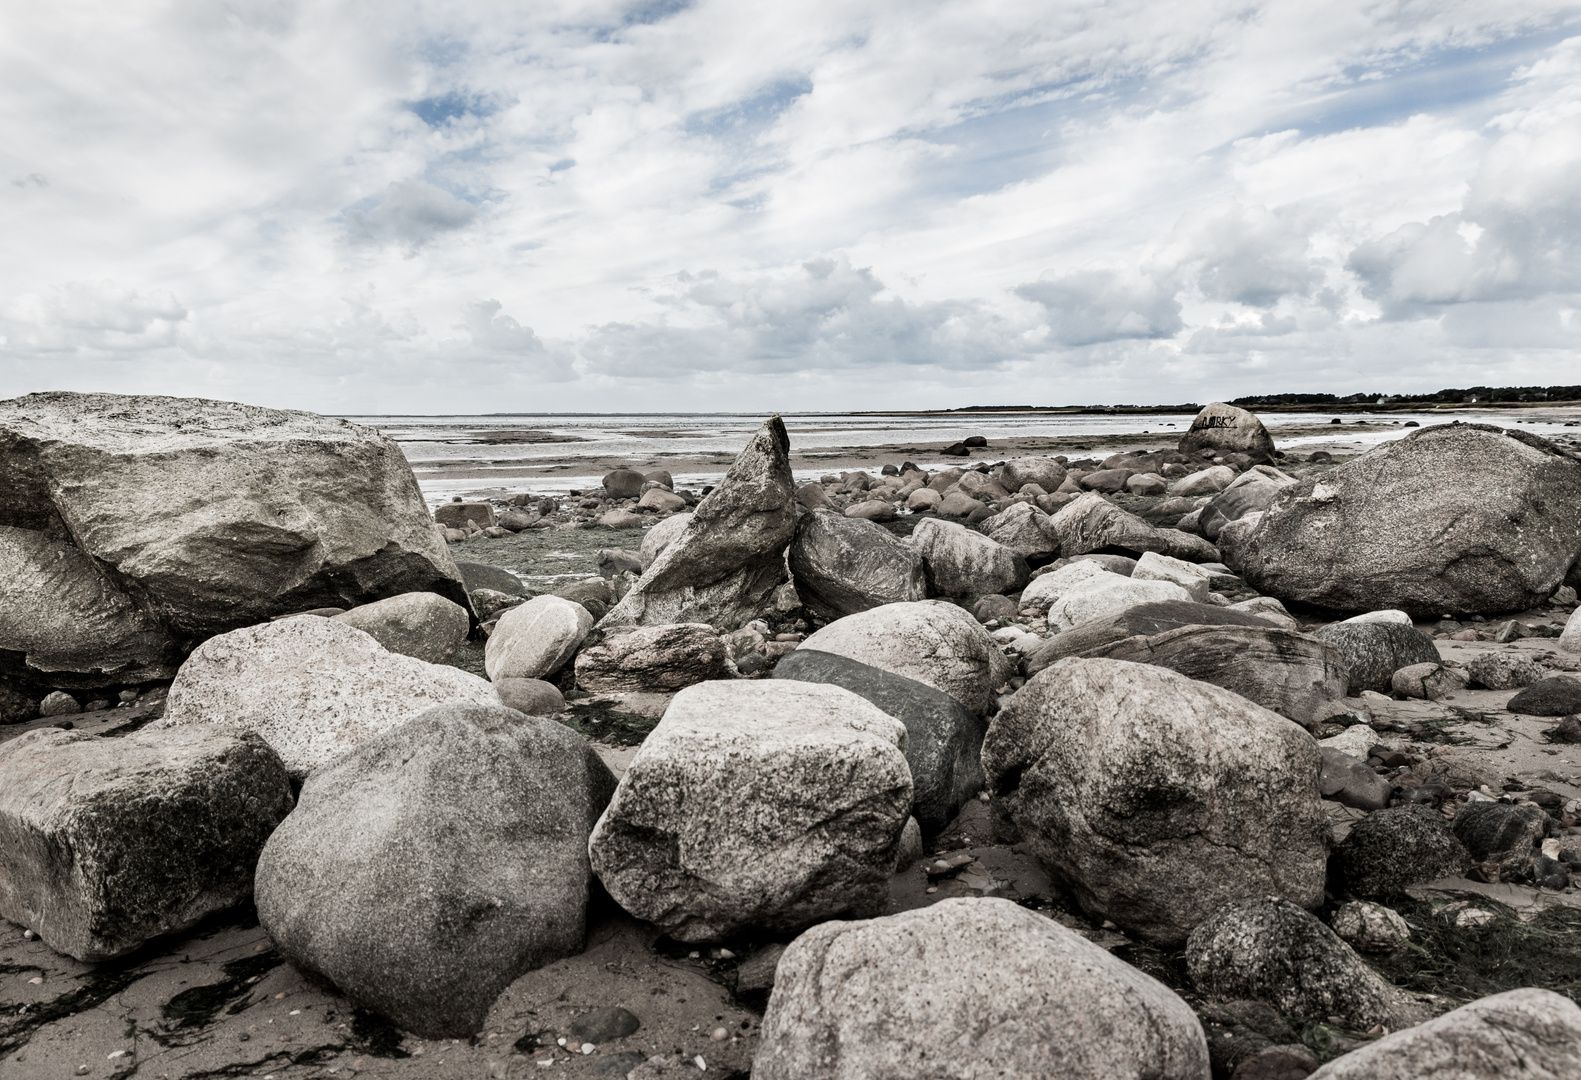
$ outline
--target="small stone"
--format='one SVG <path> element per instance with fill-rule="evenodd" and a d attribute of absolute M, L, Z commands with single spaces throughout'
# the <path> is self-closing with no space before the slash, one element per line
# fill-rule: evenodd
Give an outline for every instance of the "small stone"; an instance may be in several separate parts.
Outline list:
<path fill-rule="evenodd" d="M 729 1033 L 727 1029 L 723 1027 L 717 1027 L 711 1033 L 710 1037 L 712 1041 L 719 1042 L 725 1042 L 729 1037 Z"/>
<path fill-rule="evenodd" d="M 1481 908 L 1469 907 L 1457 913 L 1453 924 L 1459 929 L 1479 929 L 1493 923 L 1497 917 L 1491 912 Z"/>
<path fill-rule="evenodd" d="M 82 711 L 79 703 L 69 694 L 63 691 L 54 691 L 45 697 L 41 702 L 39 708 L 39 715 L 45 717 L 75 714 Z"/>
<path fill-rule="evenodd" d="M 571 1032 L 585 1042 L 598 1044 L 629 1036 L 641 1027 L 639 1018 L 628 1010 L 617 1006 L 594 1009 L 573 1021 L 570 1026 Z"/>

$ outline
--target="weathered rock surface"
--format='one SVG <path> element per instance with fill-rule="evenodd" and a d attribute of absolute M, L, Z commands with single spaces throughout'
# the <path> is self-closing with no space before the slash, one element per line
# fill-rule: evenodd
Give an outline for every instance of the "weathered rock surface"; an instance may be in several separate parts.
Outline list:
<path fill-rule="evenodd" d="M 1064 483 L 1067 473 L 1065 467 L 1059 462 L 1047 457 L 1024 457 L 1008 460 L 1003 467 L 1006 488 L 1015 493 L 1028 484 L 1036 484 L 1047 493 L 1053 493 Z"/>
<path fill-rule="evenodd" d="M 1120 509 L 1097 494 L 1087 493 L 1068 503 L 1049 519 L 1048 528 L 1059 541 L 1059 554 L 1064 557 L 1090 553 L 1120 553 L 1135 557 L 1146 551 L 1153 551 L 1191 562 L 1216 561 L 1219 553 L 1211 544 L 1201 538 L 1173 529 L 1157 529 L 1134 515 Z"/>
<path fill-rule="evenodd" d="M 447 662 L 466 639 L 470 628 L 470 616 L 467 609 L 432 592 L 412 592 L 360 606 L 332 618 L 365 631 L 389 651 L 437 664 Z"/>
<path fill-rule="evenodd" d="M 1517 878 L 1527 873 L 1542 841 L 1555 829 L 1543 809 L 1530 805 L 1514 805 L 1498 802 L 1468 802 L 1462 806 L 1451 824 L 1454 835 L 1470 853 L 1471 860 L 1487 877 Z"/>
<path fill-rule="evenodd" d="M 983 535 L 1011 550 L 1027 561 L 1029 566 L 1040 565 L 1051 560 L 1058 554 L 1059 542 L 1048 529 L 1048 517 L 1030 502 L 1018 502 L 1011 505 L 1001 512 L 984 520 L 979 527 Z"/>
<path fill-rule="evenodd" d="M 781 958 L 752 1075 L 759 1080 L 834 1080 L 852 1077 L 893 1080 L 926 1076 L 948 1080 L 1006 1077 L 1081 1080 L 1206 1080 L 1210 1071 L 1203 1030 L 1188 1005 L 1169 989 L 1057 923 L 1002 899 L 950 899 L 928 908 L 867 921 L 823 923 L 797 938 Z"/>
<path fill-rule="evenodd" d="M 1221 402 L 1214 402 L 1202 409 L 1176 447 L 1182 453 L 1193 456 L 1206 449 L 1221 455 L 1245 453 L 1255 462 L 1273 459 L 1274 441 L 1260 421 L 1252 412 Z"/>
<path fill-rule="evenodd" d="M 1411 626 L 1393 622 L 1340 622 L 1324 626 L 1310 633 L 1313 638 L 1331 643 L 1339 649 L 1349 673 L 1349 694 L 1354 695 L 1366 690 L 1386 693 L 1391 692 L 1393 673 L 1401 668 L 1422 663 L 1439 663 L 1439 654 L 1431 638 Z"/>
<path fill-rule="evenodd" d="M 503 678 L 493 683 L 503 705 L 531 716 L 551 716 L 565 709 L 566 704 L 562 693 L 554 684 L 538 679 L 514 678 Z"/>
<path fill-rule="evenodd" d="M 922 557 L 928 582 L 935 594 L 944 596 L 967 597 L 1019 591 L 1027 582 L 1031 573 L 1026 560 L 1014 550 L 976 531 L 959 524 L 932 518 L 918 522 L 910 540 Z"/>
<path fill-rule="evenodd" d="M 433 591 L 464 606 L 468 602 L 456 567 L 435 529 L 410 468 L 397 445 L 372 429 L 315 415 L 199 399 L 51 392 L 0 403 L 0 526 L 43 531 L 66 540 L 108 569 L 135 599 L 135 606 L 178 639 L 200 639 L 290 612 L 328 606 L 349 607 L 410 591 Z M 0 609 L 12 604 L 9 580 L 0 586 Z"/>
<path fill-rule="evenodd" d="M 1140 579 L 1105 573 L 1091 576 L 1071 586 L 1049 607 L 1047 615 L 1049 627 L 1064 631 L 1097 618 L 1144 604 L 1180 602 L 1191 602 L 1187 590 L 1172 582 Z"/>
<path fill-rule="evenodd" d="M 485 668 L 491 681 L 508 678 L 541 678 L 558 670 L 571 660 L 580 644 L 594 626 L 593 617 L 582 604 L 562 597 L 544 594 L 503 613 L 485 646 Z"/>
<path fill-rule="evenodd" d="M 1160 580 L 1176 584 L 1187 592 L 1190 600 L 1199 603 L 1207 602 L 1212 583 L 1212 576 L 1198 565 L 1150 551 L 1142 554 L 1130 576 L 1134 580 Z"/>
<path fill-rule="evenodd" d="M 31 929 L 56 950 L 92 964 L 131 953 L 152 938 L 188 928 L 206 916 L 244 901 L 252 892 L 254 863 L 269 834 L 292 809 L 291 785 L 279 757 L 255 734 L 217 726 L 176 730 L 147 730 L 112 739 L 45 727 L 0 744 L 0 916 Z"/>
<path fill-rule="evenodd" d="M 498 695 L 486 681 L 458 669 L 388 652 L 365 632 L 330 619 L 303 616 L 232 631 L 206 641 L 184 662 L 171 687 L 162 727 L 228 722 L 259 734 L 278 754 L 296 781 L 374 736 L 392 728 L 432 705 L 453 701 L 482 705 L 499 705 Z"/>
<path fill-rule="evenodd" d="M 1380 904 L 1367 901 L 1351 901 L 1340 906 L 1331 917 L 1331 927 L 1340 938 L 1359 952 L 1376 953 L 1392 953 L 1403 947 L 1411 937 L 1409 925 L 1403 917 L 1393 910 Z"/>
<path fill-rule="evenodd" d="M 1046 608 L 1050 606 L 1068 591 L 1089 578 L 1109 572 L 1104 566 L 1089 560 L 1077 560 L 1052 571 L 1035 576 L 1022 592 L 1021 604 Z M 1119 577 L 1123 575 L 1113 574 L 1110 576 Z"/>
<path fill-rule="evenodd" d="M 1571 653 L 1581 653 L 1581 607 L 1578 607 L 1569 617 L 1556 644 L 1561 651 Z M 1581 560 L 1579 560 L 1571 572 L 1571 578 L 1581 576 Z"/>
<path fill-rule="evenodd" d="M 1255 513 L 1265 511 L 1282 491 L 1295 483 L 1295 478 L 1270 466 L 1257 466 L 1238 477 L 1204 508 L 1199 518 L 1198 531 L 1210 541 L 1218 540 L 1225 526 Z"/>
<path fill-rule="evenodd" d="M 1474 658 L 1467 666 L 1467 673 L 1472 683 L 1491 690 L 1510 690 L 1523 688 L 1547 676 L 1547 670 L 1526 655 L 1506 653 L 1485 653 Z"/>
<path fill-rule="evenodd" d="M 1416 616 L 1522 610 L 1541 603 L 1554 591 L 1581 550 L 1581 464 L 1538 436 L 1480 424 L 1448 424 L 1424 428 L 1343 465 L 1286 489 L 1234 550 L 1233 568 L 1262 593 L 1342 611 L 1400 608 Z"/>
<path fill-rule="evenodd" d="M 432 708 L 363 745 L 306 780 L 298 807 L 271 837 L 258 861 L 256 900 L 260 922 L 292 964 L 327 978 L 350 998 L 427 1038 L 477 1033 L 495 997 L 520 974 L 582 950 L 589 886 L 588 835 L 614 788 L 614 779 L 588 743 L 555 721 L 530 718 L 508 709 L 451 704 Z"/>
<path fill-rule="evenodd" d="M 1392 793 L 1392 786 L 1388 780 L 1380 776 L 1360 758 L 1338 748 L 1320 744 L 1322 766 L 1319 786 L 1322 797 L 1343 805 L 1369 812 L 1381 810 L 1388 806 Z"/>
<path fill-rule="evenodd" d="M 641 572 L 645 573 L 666 547 L 682 534 L 691 520 L 691 513 L 681 513 L 665 519 L 648 530 L 644 536 L 639 551 Z"/>
<path fill-rule="evenodd" d="M 182 654 L 177 641 L 156 619 L 147 613 L 82 550 L 62 535 L 0 525 L 0 670 L 53 685 L 94 686 L 172 677 Z M 0 442 L 0 474 L 3 470 L 4 445 Z"/>
<path fill-rule="evenodd" d="M 531 594 L 518 577 L 506 569 L 488 564 L 463 561 L 458 561 L 456 565 L 460 572 L 468 594 L 481 589 L 485 589 L 516 597 L 527 597 Z"/>
<path fill-rule="evenodd" d="M 1395 1021 L 1397 994 L 1335 932 L 1300 906 L 1280 897 L 1254 897 L 1227 904 L 1191 932 L 1185 954 L 1193 985 L 1210 997 L 1230 1000 L 1250 998 L 1274 1005 L 1283 1015 L 1315 1020 L 1337 1015 L 1358 1030 Z"/>
<path fill-rule="evenodd" d="M 1192 497 L 1216 494 L 1229 486 L 1237 478 L 1234 470 L 1226 466 L 1219 465 L 1193 472 L 1172 483 L 1168 489 L 1169 494 L 1181 497 Z"/>
<path fill-rule="evenodd" d="M 789 438 L 778 415 L 765 421 L 712 492 L 700 500 L 680 534 L 668 543 L 622 600 L 602 619 L 602 626 L 703 622 L 732 629 L 761 611 L 784 578 L 784 554 L 796 531 L 795 490 L 789 463 Z"/>
<path fill-rule="evenodd" d="M 1405 697 L 1428 700 L 1437 700 L 1450 697 L 1466 689 L 1468 684 L 1467 677 L 1457 670 L 1436 662 L 1409 665 L 1396 670 L 1391 677 L 1391 687 L 1394 693 Z"/>
<path fill-rule="evenodd" d="M 914 781 L 913 813 L 924 833 L 931 837 L 944 829 L 984 784 L 980 752 L 986 725 L 950 695 L 920 682 L 845 657 L 801 647 L 778 662 L 772 677 L 840 686 L 864 698 L 905 725 L 907 736 L 906 759 Z"/>
<path fill-rule="evenodd" d="M 624 632 L 609 632 L 601 643 L 587 647 L 577 654 L 575 662 L 576 681 L 579 687 L 590 692 L 635 691 L 643 692 L 672 691 L 718 676 L 724 665 L 726 649 L 717 632 L 709 625 L 696 623 L 637 627 Z"/>
<path fill-rule="evenodd" d="M 592 868 L 617 904 L 683 942 L 723 939 L 750 927 L 785 934 L 832 917 L 879 915 L 887 905 L 889 880 L 914 794 L 905 755 L 906 728 L 875 706 L 841 687 L 783 680 L 706 682 L 680 691 L 630 763 L 591 839 Z"/>
<path fill-rule="evenodd" d="M 1227 608 L 1191 602 L 1168 601 L 1142 604 L 1095 618 L 1049 639 L 1027 656 L 1027 674 L 1033 674 L 1067 656 L 1079 656 L 1133 636 L 1151 636 L 1187 626 L 1202 625 L 1268 628 L 1271 624 L 1263 618 Z"/>
<path fill-rule="evenodd" d="M 1581 678 L 1567 673 L 1543 678 L 1527 686 L 1511 698 L 1505 707 L 1511 712 L 1539 716 L 1561 716 L 1581 712 Z"/>
<path fill-rule="evenodd" d="M 922 600 L 928 596 L 922 554 L 889 531 L 870 521 L 853 519 L 830 512 L 808 513 L 798 525 L 789 553 L 789 563 L 801 602 L 826 619 L 834 619 L 889 603 Z"/>
<path fill-rule="evenodd" d="M 1272 627 L 1188 626 L 1150 636 L 1137 636 L 1087 651 L 1085 655 L 1167 667 L 1193 679 L 1220 686 L 1299 723 L 1306 724 L 1322 706 L 1346 695 L 1347 671 L 1337 647 L 1292 631 Z"/>
<path fill-rule="evenodd" d="M 1333 853 L 1330 866 L 1337 887 L 1361 897 L 1385 897 L 1403 893 L 1408 887 L 1464 872 L 1472 862 L 1467 850 L 1438 812 L 1422 806 L 1400 806 L 1378 810 L 1356 823 Z"/>
<path fill-rule="evenodd" d="M 915 680 L 949 694 L 975 714 L 986 713 L 995 691 L 1010 677 L 1014 669 L 990 636 L 967 611 L 945 601 L 926 601 L 892 604 L 844 617 L 815 632 L 802 643 L 802 647 L 833 653 Z"/>
<path fill-rule="evenodd" d="M 1581 1008 L 1569 999 L 1548 990 L 1525 988 L 1483 998 L 1426 1022 L 1386 1036 L 1331 1061 L 1312 1074 L 1310 1080 L 1382 1080 L 1396 1077 L 1417 1080 L 1506 1080 L 1516 1076 L 1533 1080 L 1558 1080 L 1581 1075 Z"/>
<path fill-rule="evenodd" d="M 1315 906 L 1323 896 L 1328 828 L 1318 795 L 1319 753 L 1310 736 L 1290 721 L 1221 688 L 1194 681 L 1163 668 L 1111 660 L 1066 659 L 1038 674 L 992 719 L 982 753 L 989 788 L 1003 804 L 1051 875 L 1068 886 L 1085 910 L 1157 942 L 1176 945 L 1211 913 L 1231 900 L 1268 893 L 1288 897 L 1303 906 Z"/>

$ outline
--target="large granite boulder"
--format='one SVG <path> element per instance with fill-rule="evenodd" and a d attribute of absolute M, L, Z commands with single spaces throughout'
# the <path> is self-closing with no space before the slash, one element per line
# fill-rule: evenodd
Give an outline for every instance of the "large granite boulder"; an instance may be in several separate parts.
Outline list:
<path fill-rule="evenodd" d="M 1548 599 L 1581 551 L 1581 461 L 1537 436 L 1487 425 L 1457 423 L 1424 428 L 1341 466 L 1283 490 L 1248 534 L 1234 544 L 1231 566 L 1262 594 L 1342 611 L 1397 608 L 1419 616 L 1525 610 Z"/>
<path fill-rule="evenodd" d="M 1046 640 L 1027 656 L 1027 673 L 1032 675 L 1066 656 L 1081 656 L 1134 636 L 1152 636 L 1183 627 L 1198 625 L 1268 628 L 1274 624 L 1256 615 L 1218 606 L 1191 602 L 1167 601 L 1143 604 L 1102 615 Z"/>
<path fill-rule="evenodd" d="M 227 723 L 258 733 L 280 756 L 293 779 L 298 780 L 364 742 L 432 706 L 453 701 L 478 705 L 500 705 L 497 693 L 486 681 L 454 667 L 429 663 L 387 651 L 367 633 L 343 623 L 314 616 L 302 616 L 245 628 L 209 639 L 185 661 L 170 689 L 165 716 L 157 723 L 164 728 Z"/>
<path fill-rule="evenodd" d="M 1284 628 L 1198 625 L 1184 627 L 1149 636 L 1140 635 L 1085 651 L 1083 655 L 1157 665 L 1229 690 L 1304 725 L 1324 706 L 1346 695 L 1349 676 L 1341 654 L 1335 646 Z"/>
<path fill-rule="evenodd" d="M 827 511 L 807 513 L 798 525 L 789 552 L 789 563 L 799 597 L 809 609 L 826 619 L 835 619 L 884 604 L 927 599 L 927 587 L 922 557 L 916 549 L 876 523 Z"/>
<path fill-rule="evenodd" d="M 1187 432 L 1182 437 L 1176 448 L 1183 454 L 1197 456 L 1204 450 L 1212 450 L 1218 457 L 1242 452 L 1256 461 L 1272 460 L 1275 448 L 1273 440 L 1260 420 L 1249 411 L 1221 402 L 1214 402 L 1200 410 Z"/>
<path fill-rule="evenodd" d="M 947 899 L 934 906 L 863 922 L 827 922 L 798 937 L 780 959 L 752 1073 L 755 1080 L 844 1080 L 850 1078 L 969 1080 L 992 1077 L 1074 1080 L 1208 1080 L 1209 1060 L 1203 1030 L 1189 1006 L 1168 988 L 1056 922 L 1003 899 Z"/>
<path fill-rule="evenodd" d="M 575 658 L 576 685 L 589 692 L 667 692 L 717 677 L 725 665 L 726 647 L 715 629 L 704 623 L 618 628 L 605 634 L 604 640 L 581 650 Z"/>
<path fill-rule="evenodd" d="M 1507 702 L 1506 709 L 1513 713 L 1538 716 L 1563 716 L 1581 712 L 1581 677 L 1566 673 L 1540 678 L 1524 688 Z"/>
<path fill-rule="evenodd" d="M 1396 1077 L 1417 1080 L 1560 1080 L 1581 1075 L 1581 1008 L 1568 998 L 1545 989 L 1523 988 L 1479 999 L 1436 1018 L 1387 1035 L 1329 1062 L 1310 1075 L 1309 1080 L 1382 1080 Z"/>
<path fill-rule="evenodd" d="M 121 593 L 76 614 L 99 620 L 129 604 L 178 642 L 196 641 L 289 612 L 332 606 L 346 608 L 407 592 L 429 590 L 466 607 L 461 577 L 431 519 L 410 468 L 397 445 L 373 429 L 316 415 L 200 399 L 51 392 L 0 402 L 0 526 L 43 533 L 94 561 Z M 42 583 L 8 576 L 0 584 L 0 611 Z M 73 572 L 58 579 L 67 593 L 54 603 L 77 603 L 92 590 Z M 99 664 L 96 653 L 52 657 L 61 669 L 89 673 Z M 0 638 L 0 650 L 26 652 L 25 642 Z M 138 655 L 137 665 L 147 666 L 154 656 Z"/>
<path fill-rule="evenodd" d="M 140 682 L 172 677 L 183 655 L 176 639 L 156 618 L 144 611 L 109 573 L 59 530 L 51 532 L 0 525 L 0 672 L 51 686 L 85 687 Z"/>
<path fill-rule="evenodd" d="M 259 920 L 283 955 L 298 967 L 325 977 L 355 1002 L 424 1037 L 468 1036 L 479 1031 L 492 1001 L 520 974 L 582 951 L 591 879 L 587 851 L 589 833 L 615 787 L 615 780 L 588 742 L 558 723 L 495 707 L 450 704 L 431 708 L 369 741 L 310 777 L 303 786 L 298 807 L 271 836 L 258 861 L 256 898 Z"/>
<path fill-rule="evenodd" d="M 1393 1024 L 1401 1006 L 1395 991 L 1334 931 L 1299 905 L 1278 897 L 1253 897 L 1227 904 L 1198 926 L 1187 941 L 1186 959 L 1192 982 L 1207 997 L 1222 1000 L 1260 1000 L 1275 1006 L 1282 1015 L 1322 1021 L 1337 1015 L 1357 1031 L 1379 1024 Z"/>
<path fill-rule="evenodd" d="M 1144 604 L 1192 602 L 1190 593 L 1180 585 L 1168 581 L 1143 579 L 1102 572 L 1087 578 L 1068 588 L 1048 609 L 1047 618 L 1050 629 L 1066 631 L 1094 619 Z"/>
<path fill-rule="evenodd" d="M 51 948 L 93 964 L 132 952 L 154 937 L 187 929 L 206 916 L 246 900 L 253 890 L 253 868 L 268 836 L 293 807 L 290 781 L 278 755 L 257 735 L 220 725 L 174 730 L 144 730 L 113 739 L 50 728 L 36 729 L 0 745 L 0 916 L 36 932 Z"/>
<path fill-rule="evenodd" d="M 1049 518 L 1047 528 L 1058 541 L 1060 555 L 1067 558 L 1088 553 L 1123 554 L 1134 558 L 1147 551 L 1153 551 L 1191 562 L 1217 561 L 1219 551 L 1205 540 L 1176 529 L 1159 529 L 1111 503 L 1100 495 L 1089 492 L 1068 503 Z"/>
<path fill-rule="evenodd" d="M 411 592 L 357 607 L 332 618 L 368 633 L 389 651 L 437 664 L 446 663 L 466 640 L 470 629 L 471 617 L 469 610 L 432 592 Z"/>
<path fill-rule="evenodd" d="M 1522 877 L 1529 873 L 1542 841 L 1557 830 L 1557 826 L 1541 808 L 1533 805 L 1514 805 L 1498 802 L 1466 802 L 1451 823 L 1453 833 L 1469 852 L 1471 860 L 1488 880 L 1505 880 Z"/>
<path fill-rule="evenodd" d="M 922 557 L 930 587 L 937 596 L 972 597 L 1019 591 L 1027 582 L 1031 573 L 1025 558 L 1010 548 L 964 525 L 929 517 L 917 523 L 910 540 Z"/>
<path fill-rule="evenodd" d="M 685 531 L 692 518 L 691 513 L 679 513 L 663 520 L 648 529 L 644 536 L 639 549 L 640 572 L 645 573 L 667 547 Z"/>
<path fill-rule="evenodd" d="M 1002 473 L 1004 486 L 1012 493 L 1017 492 L 1026 484 L 1035 484 L 1050 494 L 1058 490 L 1066 479 L 1067 471 L 1063 464 L 1049 457 L 1033 457 L 1014 458 L 1004 463 Z"/>
<path fill-rule="evenodd" d="M 681 533 L 667 544 L 623 598 L 603 619 L 601 625 L 704 623 L 731 629 L 762 612 L 785 577 L 784 556 L 796 529 L 795 487 L 789 463 L 789 439 L 780 416 L 774 415 L 759 428 L 717 486 L 698 503 Z"/>
<path fill-rule="evenodd" d="M 510 678 L 543 678 L 557 671 L 573 658 L 582 641 L 594 627 L 593 619 L 586 607 L 576 601 L 553 595 L 543 595 L 503 612 L 485 646 L 485 669 L 490 680 Z"/>
<path fill-rule="evenodd" d="M 983 535 L 1016 553 L 1031 566 L 1042 565 L 1058 556 L 1059 541 L 1048 529 L 1049 518 L 1031 502 L 1017 502 L 979 523 L 979 529 Z"/>
<path fill-rule="evenodd" d="M 677 939 L 689 942 L 720 940 L 750 928 L 788 934 L 829 918 L 880 915 L 887 907 L 889 883 L 913 796 L 903 725 L 854 693 L 833 685 L 770 680 L 706 682 L 680 691 L 632 760 L 589 842 L 593 869 L 616 903 Z"/>
<path fill-rule="evenodd" d="M 1257 466 L 1238 477 L 1204 507 L 1198 521 L 1198 530 L 1210 541 L 1218 540 L 1225 525 L 1242 519 L 1253 513 L 1265 511 L 1282 491 L 1296 483 L 1295 478 L 1269 466 Z"/>
<path fill-rule="evenodd" d="M 836 620 L 808 637 L 800 646 L 842 656 L 916 680 L 948 694 L 979 716 L 988 710 L 995 691 L 1013 675 L 1013 666 L 990 636 L 969 612 L 942 600 L 890 604 Z"/>
<path fill-rule="evenodd" d="M 845 657 L 801 647 L 778 661 L 772 677 L 840 686 L 864 698 L 905 725 L 908 737 L 905 754 L 915 787 L 912 812 L 924 834 L 931 836 L 943 830 L 984 784 L 979 752 L 987 725 L 950 695 L 920 682 Z"/>
<path fill-rule="evenodd" d="M 1233 693 L 1160 667 L 1111 660 L 1066 658 L 1032 678 L 991 721 L 982 754 L 989 789 L 1002 803 L 1050 874 L 1069 889 L 1086 911 L 1163 945 L 1177 945 L 1210 914 L 1232 900 L 1268 894 L 1286 897 L 1306 908 L 1322 901 L 1329 829 L 1318 791 L 1320 756 L 1314 740 L 1296 724 Z"/>
<path fill-rule="evenodd" d="M 1346 621 L 1322 626 L 1310 634 L 1314 639 L 1336 645 L 1344 661 L 1348 674 L 1349 694 L 1354 695 L 1366 690 L 1384 693 L 1391 692 L 1394 672 L 1402 668 L 1424 663 L 1439 663 L 1440 657 L 1432 638 L 1410 625 L 1394 621 Z"/>

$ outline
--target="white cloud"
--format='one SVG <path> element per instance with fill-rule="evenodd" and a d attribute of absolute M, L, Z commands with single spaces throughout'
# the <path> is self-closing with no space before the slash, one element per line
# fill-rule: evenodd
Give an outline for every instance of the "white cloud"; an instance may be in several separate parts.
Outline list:
<path fill-rule="evenodd" d="M 1410 5 L 1133 0 L 1018 4 L 819 0 L 787 9 L 704 0 L 686 6 L 606 0 L 408 2 L 371 11 L 354 2 L 179 2 L 162 7 L 69 0 L 0 13 L 0 105 L 8 119 L 0 183 L 0 395 L 57 385 L 204 393 L 333 410 L 491 409 L 515 387 L 525 408 L 610 408 L 820 405 L 831 392 L 894 406 L 989 401 L 1205 398 L 1306 380 L 1334 389 L 1379 356 L 1402 390 L 1455 381 L 1445 373 L 1480 366 L 1478 381 L 1559 381 L 1577 363 L 1581 46 L 1564 36 L 1573 1 Z"/>

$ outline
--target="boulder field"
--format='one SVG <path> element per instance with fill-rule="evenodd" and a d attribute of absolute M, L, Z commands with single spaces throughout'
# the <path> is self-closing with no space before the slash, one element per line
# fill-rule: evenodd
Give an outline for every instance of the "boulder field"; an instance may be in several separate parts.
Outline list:
<path fill-rule="evenodd" d="M 1478 424 L 1431 426 L 1348 461 L 1281 453 L 1254 414 L 1216 402 L 1172 450 L 971 462 L 982 441 L 956 444 L 949 469 L 903 462 L 796 483 L 785 424 L 770 417 L 711 489 L 679 489 L 668 472 L 615 469 L 594 492 L 441 503 L 431 515 L 398 448 L 375 432 L 336 420 L 211 401 L 46 393 L 0 405 L 0 865 L 0 1075 L 530 1076 L 1181 1078 L 1581 1076 L 1581 1018 L 1569 976 L 1581 870 L 1581 619 L 1573 584 L 1581 551 L 1581 460 L 1555 443 Z M 490 561 L 490 544 L 541 530 L 586 546 L 587 574 L 543 588 Z"/>

